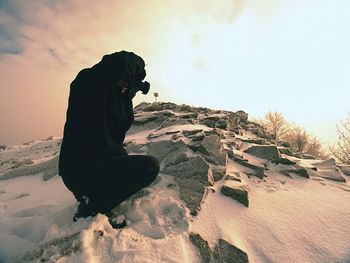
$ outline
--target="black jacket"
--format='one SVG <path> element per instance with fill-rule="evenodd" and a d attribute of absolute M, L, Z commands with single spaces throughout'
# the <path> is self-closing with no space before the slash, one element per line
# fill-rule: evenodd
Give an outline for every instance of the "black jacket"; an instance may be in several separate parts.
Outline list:
<path fill-rule="evenodd" d="M 90 68 L 81 70 L 70 86 L 70 92 L 65 126 L 63 139 L 61 147 L 59 165 L 59 172 L 62 177 L 72 177 L 79 178 L 89 170 L 89 165 L 93 163 L 97 158 L 104 156 L 123 155 L 128 155 L 122 145 L 127 131 L 130 127 L 134 119 L 133 114 L 132 96 L 126 94 L 122 94 L 117 84 L 119 80 L 125 81 L 131 78 L 135 80 L 142 81 L 146 74 L 144 68 L 145 65 L 143 59 L 131 52 L 121 51 L 103 57 L 102 61 Z"/>

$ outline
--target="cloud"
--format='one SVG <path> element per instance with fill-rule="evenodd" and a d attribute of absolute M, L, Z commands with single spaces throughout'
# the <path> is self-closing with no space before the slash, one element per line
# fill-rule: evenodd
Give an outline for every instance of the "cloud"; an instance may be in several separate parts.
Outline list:
<path fill-rule="evenodd" d="M 108 0 L 100 1 L 64 0 L 57 1 L 49 0 L 0 0 L 0 78 L 2 82 L 0 104 L 4 107 L 0 114 L 0 123 L 8 123 L 0 136 L 0 142 L 5 141 L 12 143 L 28 139 L 37 138 L 51 134 L 61 135 L 65 118 L 65 112 L 70 83 L 82 68 L 90 67 L 99 61 L 104 54 L 122 50 L 130 50 L 142 56 L 147 64 L 148 79 L 152 84 L 152 88 L 160 93 L 161 98 L 180 102 L 185 90 L 195 90 L 199 83 L 204 86 L 221 80 L 220 71 L 212 72 L 212 68 L 225 68 L 225 76 L 230 76 L 232 54 L 239 54 L 244 42 L 236 40 L 246 32 L 237 32 L 234 26 L 241 19 L 242 13 L 250 11 L 259 0 L 208 0 L 204 1 L 166 0 L 162 1 L 154 0 L 145 1 L 141 0 L 127 1 Z M 150 101 L 152 97 L 136 97 L 136 103 L 144 99 Z M 225 54 L 224 49 L 232 53 L 229 57 Z M 30 125 L 30 133 L 23 128 Z M 17 134 L 11 135 L 15 129 Z"/>

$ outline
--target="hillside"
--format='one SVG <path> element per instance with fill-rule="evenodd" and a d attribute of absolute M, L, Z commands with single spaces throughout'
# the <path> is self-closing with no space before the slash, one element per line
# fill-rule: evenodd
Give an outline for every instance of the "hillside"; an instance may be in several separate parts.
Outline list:
<path fill-rule="evenodd" d="M 58 160 L 61 138 L 53 137 L 15 146 L 4 146 L 0 151 L 0 262 L 317 262 L 350 262 L 350 187 L 349 182 L 350 168 L 336 163 L 334 159 L 324 160 L 300 159 L 295 157 L 286 146 L 276 145 L 269 140 L 260 126 L 248 120 L 248 114 L 242 111 L 233 112 L 165 103 L 142 103 L 135 107 L 135 120 L 125 140 L 125 146 L 129 154 L 147 154 L 155 156 L 161 164 L 161 172 L 154 183 L 115 208 L 115 213 L 126 218 L 127 226 L 120 229 L 113 229 L 104 215 L 72 221 L 77 204 L 72 194 L 67 190 L 58 174 Z"/>

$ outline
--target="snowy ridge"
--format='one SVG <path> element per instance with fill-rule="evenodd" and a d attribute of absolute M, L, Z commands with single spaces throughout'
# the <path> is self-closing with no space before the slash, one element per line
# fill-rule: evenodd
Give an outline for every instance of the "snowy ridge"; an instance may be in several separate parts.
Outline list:
<path fill-rule="evenodd" d="M 316 262 L 350 262 L 350 231 L 348 226 L 350 217 L 350 202 L 349 167 L 339 165 L 333 160 L 303 160 L 287 154 L 288 150 L 270 141 L 260 126 L 248 121 L 248 115 L 242 111 L 235 112 L 219 111 L 170 103 L 143 103 L 135 107 L 135 121 L 126 138 L 125 145 L 129 154 L 149 154 L 155 156 L 161 163 L 161 173 L 154 183 L 115 208 L 115 213 L 124 215 L 128 225 L 121 229 L 113 229 L 104 215 L 71 221 L 77 205 L 73 195 L 66 189 L 57 173 L 58 156 L 61 139 L 54 137 L 17 146 L 12 146 L 0 151 L 0 262 Z"/>

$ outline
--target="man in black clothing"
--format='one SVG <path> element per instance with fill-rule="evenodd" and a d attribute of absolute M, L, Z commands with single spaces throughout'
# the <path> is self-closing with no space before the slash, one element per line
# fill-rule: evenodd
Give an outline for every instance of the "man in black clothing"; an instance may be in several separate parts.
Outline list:
<path fill-rule="evenodd" d="M 102 60 L 91 68 L 82 69 L 71 84 L 63 141 L 61 147 L 59 163 L 59 173 L 62 177 L 64 183 L 80 203 L 75 217 L 85 217 L 99 213 L 107 213 L 116 206 L 129 197 L 154 181 L 159 171 L 159 163 L 154 157 L 138 155 L 128 155 L 122 145 L 127 131 L 134 120 L 132 100 L 142 82 L 146 75 L 144 62 L 142 58 L 131 52 L 121 51 L 109 55 L 105 55 Z"/>

